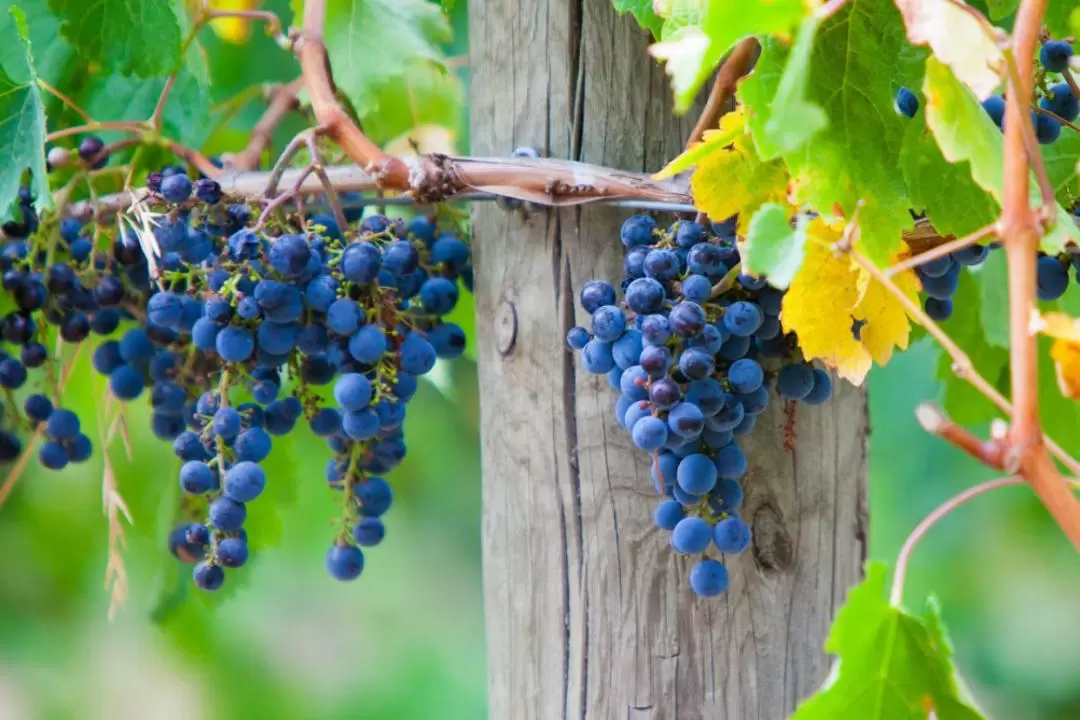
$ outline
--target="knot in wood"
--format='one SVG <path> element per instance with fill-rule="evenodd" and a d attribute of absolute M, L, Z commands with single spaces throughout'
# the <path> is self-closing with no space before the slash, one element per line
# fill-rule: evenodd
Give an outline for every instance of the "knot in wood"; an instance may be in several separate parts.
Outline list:
<path fill-rule="evenodd" d="M 409 169 L 409 194 L 419 204 L 432 204 L 440 202 L 463 189 L 454 166 L 453 159 L 441 153 L 431 153 L 406 159 L 406 163 Z"/>
<path fill-rule="evenodd" d="M 504 356 L 510 353 L 516 343 L 517 327 L 517 319 L 516 308 L 512 302 L 503 300 L 496 311 L 495 322 L 495 332 L 496 346 L 499 353 Z"/>
<path fill-rule="evenodd" d="M 780 513 L 769 501 L 755 511 L 752 522 L 753 554 L 759 565 L 766 570 L 786 571 L 792 568 L 794 563 L 794 553 L 792 541 L 784 526 Z"/>

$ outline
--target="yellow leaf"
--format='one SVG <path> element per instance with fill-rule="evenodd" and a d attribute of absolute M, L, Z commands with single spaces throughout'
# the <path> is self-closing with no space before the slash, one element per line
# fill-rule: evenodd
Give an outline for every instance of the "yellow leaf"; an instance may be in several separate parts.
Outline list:
<path fill-rule="evenodd" d="M 809 228 L 805 262 L 784 297 L 781 319 L 785 331 L 795 331 L 806 359 L 818 359 L 837 370 L 839 375 L 857 385 L 862 383 L 875 360 L 882 365 L 888 362 L 895 348 L 906 349 L 909 340 L 910 322 L 903 307 L 882 284 L 870 277 L 847 256 L 834 254 L 830 246 L 840 238 L 841 230 L 829 227 L 818 217 Z M 918 284 L 914 274 L 909 271 L 895 276 L 894 281 L 912 298 L 917 298 Z"/>
<path fill-rule="evenodd" d="M 766 202 L 776 202 L 787 206 L 788 171 L 782 160 L 761 161 L 756 152 L 750 135 L 729 130 L 722 125 L 720 132 L 725 140 L 730 136 L 730 141 L 722 146 L 715 142 L 716 149 L 699 159 L 691 183 L 695 206 L 714 220 L 722 220 L 739 213 L 740 233 L 757 209 Z M 744 121 L 741 109 L 737 113 L 740 121 Z"/>
<path fill-rule="evenodd" d="M 1057 380 L 1062 393 L 1066 396 L 1075 400 L 1080 400 L 1080 344 L 1066 340 L 1058 339 L 1053 344 L 1051 348 L 1051 356 L 1055 362 Z"/>
<path fill-rule="evenodd" d="M 669 178 L 692 167 L 713 153 L 720 151 L 727 146 L 732 144 L 737 137 L 745 133 L 745 114 L 742 105 L 737 109 L 722 116 L 720 120 L 720 128 L 706 130 L 701 141 L 695 143 L 688 149 L 674 159 L 659 172 L 653 175 L 653 179 L 658 181 Z"/>
<path fill-rule="evenodd" d="M 210 24 L 214 31 L 222 40 L 234 44 L 244 44 L 250 36 L 251 26 L 251 20 L 243 17 L 226 17 L 212 20 Z M 208 4 L 209 9 L 227 11 L 245 11 L 257 9 L 261 0 L 210 0 Z"/>
<path fill-rule="evenodd" d="M 1040 315 L 1036 313 L 1032 317 L 1031 332 L 1038 332 L 1057 339 L 1080 343 L 1080 318 L 1075 318 L 1062 313 L 1047 313 Z"/>

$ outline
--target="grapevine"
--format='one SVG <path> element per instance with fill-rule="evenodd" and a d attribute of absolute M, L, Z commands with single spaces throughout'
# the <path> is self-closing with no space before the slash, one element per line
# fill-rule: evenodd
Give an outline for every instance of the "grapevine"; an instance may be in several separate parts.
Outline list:
<path fill-rule="evenodd" d="M 1080 283 L 1080 57 L 1075 54 L 1078 15 L 1068 3 L 1028 0 L 977 8 L 956 0 L 831 0 L 827 2 L 614 3 L 570 11 L 569 29 L 548 18 L 553 44 L 570 38 L 569 71 L 555 52 L 536 66 L 550 103 L 539 137 L 519 137 L 517 118 L 540 108 L 514 73 L 505 157 L 463 156 L 447 108 L 460 111 L 463 69 L 472 82 L 519 50 L 515 25 L 513 53 L 446 58 L 451 4 L 414 0 L 298 0 L 285 7 L 211 0 L 80 3 L 16 1 L 0 21 L 6 52 L 0 59 L 0 208 L 0 513 L 29 468 L 62 480 L 100 464 L 109 619 L 127 599 L 126 528 L 146 520 L 125 502 L 111 452 L 137 455 L 130 435 L 137 404 L 148 406 L 148 429 L 175 457 L 159 519 L 158 553 L 182 566 L 186 584 L 158 607 L 174 608 L 192 584 L 214 603 L 250 578 L 254 558 L 269 550 L 260 526 L 277 489 L 292 480 L 268 459 L 300 432 L 326 443 L 319 489 L 332 499 L 319 558 L 331 580 L 354 581 L 375 564 L 407 493 L 395 471 L 418 445 L 404 423 L 427 413 L 423 383 L 443 389 L 450 362 L 475 353 L 498 424 L 550 437 L 560 545 L 544 536 L 540 503 L 485 507 L 485 590 L 507 617 L 491 621 L 493 697 L 504 691 L 501 673 L 528 686 L 526 715 L 546 702 L 548 677 L 562 678 L 562 713 L 604 716 L 608 700 L 590 692 L 589 654 L 618 646 L 615 616 L 639 637 L 638 568 L 624 575 L 617 494 L 649 498 L 631 561 L 659 542 L 671 572 L 678 643 L 687 608 L 703 608 L 710 632 L 725 610 L 739 633 L 747 597 L 754 611 L 810 577 L 831 588 L 836 614 L 826 650 L 840 657 L 825 684 L 804 703 L 787 686 L 788 656 L 820 644 L 826 624 L 809 622 L 776 654 L 770 627 L 750 638 L 764 665 L 784 655 L 784 707 L 798 720 L 840 717 L 983 717 L 957 675 L 936 605 L 920 616 L 905 607 L 905 580 L 918 542 L 957 508 L 1000 487 L 1027 486 L 1070 544 L 1080 549 L 1079 463 L 1056 401 L 1080 399 L 1080 329 L 1073 285 Z M 925 334 L 940 347 L 944 407 L 922 402 L 911 425 L 950 444 L 998 476 L 945 500 L 912 529 L 895 562 L 891 591 L 882 565 L 867 562 L 864 484 L 856 477 L 854 509 L 797 487 L 796 510 L 765 474 L 775 455 L 789 461 L 796 485 L 808 422 L 841 436 L 860 421 L 842 416 L 875 366 L 884 366 Z M 674 112 L 698 108 L 659 165 L 631 171 L 589 163 L 592 93 L 626 68 L 586 51 L 597 16 L 631 13 L 669 77 Z M 224 93 L 212 92 L 206 38 L 252 29 L 285 69 Z M 492 217 L 510 229 L 498 241 L 512 244 L 545 224 L 555 283 L 533 288 L 518 268 L 492 266 Z M 603 247 L 621 255 L 621 278 L 600 257 L 583 279 L 562 240 L 585 227 L 578 205 L 610 205 Z M 632 446 L 644 483 L 608 483 L 597 494 L 579 421 L 597 426 L 604 447 Z M 520 478 L 540 488 L 549 469 L 518 451 L 539 447 L 514 436 L 499 450 L 485 437 L 485 469 L 510 465 L 523 477 L 484 477 L 520 501 Z M 560 306 L 543 358 L 532 334 L 541 293 Z M 801 532 L 821 512 L 834 567 L 825 568 Z M 650 121 L 618 130 L 643 135 L 642 153 L 671 147 Z M 525 427 L 542 391 L 552 391 L 552 428 Z M 841 456 L 839 441 L 826 470 L 864 474 L 866 458 Z M 610 506 L 613 541 L 598 542 L 595 493 Z M 95 399 L 89 414 L 69 384 L 82 367 Z M 652 678 L 655 651 L 635 649 L 633 679 Z M 559 672 L 532 672 L 555 652 L 536 637 L 556 629 Z M 473 145 L 489 121 L 509 107 L 474 107 Z M 604 398 L 600 423 L 576 404 L 579 394 Z M 479 311 L 476 337 L 460 321 L 475 289 Z M 569 88 L 571 120 L 565 129 L 551 99 Z M 650 711 L 643 705 L 610 683 L 618 710 Z M 501 409 L 500 394 L 535 381 L 516 405 Z M 74 61 L 86 81 L 60 77 L 53 64 Z M 147 25 L 128 37 L 112 38 L 120 24 Z M 380 38 L 360 47 L 355 27 Z M 618 585 L 618 601 L 593 592 Z M 783 438 L 765 449 L 766 427 Z"/>

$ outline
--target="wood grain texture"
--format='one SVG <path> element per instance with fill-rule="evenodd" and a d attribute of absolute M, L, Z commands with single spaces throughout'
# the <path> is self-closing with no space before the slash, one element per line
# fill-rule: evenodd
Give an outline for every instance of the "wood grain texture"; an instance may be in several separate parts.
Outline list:
<path fill-rule="evenodd" d="M 822 647 L 833 612 L 858 577 L 865 550 L 866 401 L 863 392 L 844 386 L 824 408 L 798 407 L 794 453 L 783 451 L 785 415 L 776 399 L 745 446 L 751 459 L 745 515 L 756 533 L 752 552 L 730 560 L 731 591 L 720 599 L 696 600 L 686 582 L 690 562 L 669 550 L 666 534 L 652 527 L 654 497 L 646 460 L 613 419 L 614 394 L 603 377 L 588 376 L 564 348 L 566 331 L 588 319 L 575 301 L 581 283 L 595 277 L 618 280 L 623 259 L 617 229 L 625 214 L 605 207 L 568 208 L 522 217 L 477 204 L 474 213 L 484 486 L 484 563 L 491 719 L 617 718 L 771 720 L 784 717 L 822 682 L 829 668 Z M 544 154 L 641 171 L 655 170 L 679 152 L 695 119 L 671 117 L 666 78 L 645 53 L 648 40 L 630 17 L 616 17 L 608 0 L 470 0 L 473 154 L 504 155 L 519 145 L 533 145 Z"/>

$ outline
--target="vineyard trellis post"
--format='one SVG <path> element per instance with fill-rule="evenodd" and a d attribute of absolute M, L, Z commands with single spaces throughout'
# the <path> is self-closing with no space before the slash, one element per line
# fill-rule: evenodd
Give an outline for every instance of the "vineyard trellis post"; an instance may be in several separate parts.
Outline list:
<path fill-rule="evenodd" d="M 647 463 L 614 419 L 612 393 L 605 380 L 582 372 L 562 341 L 571 326 L 588 320 L 576 302 L 581 284 L 594 277 L 618 281 L 623 259 L 617 231 L 626 211 L 597 206 L 568 207 L 520 216 L 481 202 L 473 210 L 484 486 L 483 552 L 491 718 L 781 718 L 818 687 L 830 669 L 823 645 L 832 616 L 859 575 L 866 550 L 866 479 L 867 405 L 865 392 L 837 382 L 834 400 L 819 407 L 797 407 L 794 425 L 780 400 L 772 403 L 746 445 L 750 464 L 745 515 L 756 537 L 748 555 L 730 560 L 731 590 L 720 598 L 697 600 L 686 584 L 686 559 L 676 557 L 650 519 L 655 502 Z M 542 0 L 524 5 L 474 0 L 470 1 L 471 138 L 473 155 L 505 155 L 520 144 L 537 147 L 542 154 L 640 171 L 656 170 L 682 150 L 696 114 L 674 119 L 665 76 L 646 52 L 648 39 L 629 16 L 617 17 L 608 0 Z"/>

